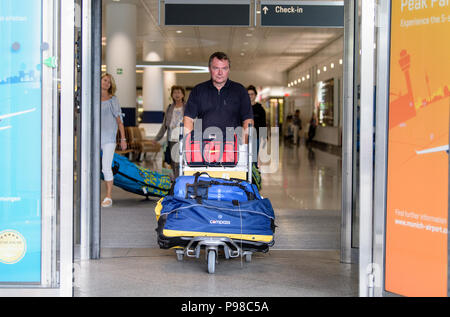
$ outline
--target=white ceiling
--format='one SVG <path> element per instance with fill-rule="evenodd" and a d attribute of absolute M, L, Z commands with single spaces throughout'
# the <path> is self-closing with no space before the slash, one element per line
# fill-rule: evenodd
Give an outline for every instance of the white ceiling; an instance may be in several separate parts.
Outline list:
<path fill-rule="evenodd" d="M 321 28 L 259 27 L 214 27 L 170 26 L 158 25 L 158 0 L 120 0 L 120 3 L 134 3 L 137 7 L 137 41 L 136 46 L 137 60 L 142 60 L 143 41 L 149 41 L 158 45 L 163 45 L 165 53 L 165 61 L 171 61 L 206 64 L 210 55 L 216 51 L 224 51 L 230 56 L 233 69 L 245 71 L 285 72 L 298 65 L 303 61 L 335 40 L 343 36 L 343 29 Z M 114 2 L 111 0 L 103 0 L 104 5 Z"/>

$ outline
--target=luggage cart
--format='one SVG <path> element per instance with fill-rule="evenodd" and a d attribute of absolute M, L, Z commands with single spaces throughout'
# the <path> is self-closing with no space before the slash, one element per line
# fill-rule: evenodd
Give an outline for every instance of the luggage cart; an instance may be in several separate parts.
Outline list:
<path fill-rule="evenodd" d="M 208 271 L 211 275 L 215 273 L 215 267 L 218 262 L 219 248 L 223 248 L 223 252 L 226 259 L 235 258 L 240 256 L 244 257 L 246 262 L 250 262 L 252 257 L 253 251 L 244 250 L 231 238 L 219 236 L 209 236 L 183 237 L 182 240 L 190 240 L 185 248 L 179 248 L 175 249 L 177 260 L 182 261 L 185 256 L 199 258 L 201 249 L 205 250 Z M 253 132 L 252 125 L 249 125 L 248 145 L 238 145 L 238 163 L 235 167 L 219 166 L 192 167 L 188 165 L 185 159 L 185 155 L 183 143 L 183 123 L 180 126 L 179 151 L 179 163 L 180 175 L 192 175 L 198 172 L 206 172 L 210 177 L 225 178 L 236 178 L 246 180 L 250 183 L 252 182 L 252 148 L 251 144 Z"/>

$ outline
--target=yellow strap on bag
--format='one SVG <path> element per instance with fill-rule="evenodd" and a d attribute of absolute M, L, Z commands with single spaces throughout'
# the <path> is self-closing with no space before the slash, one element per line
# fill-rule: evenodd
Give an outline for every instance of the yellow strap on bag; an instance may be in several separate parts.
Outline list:
<path fill-rule="evenodd" d="M 157 202 L 157 206 L 156 204 L 155 210 L 156 220 L 159 221 L 159 218 L 161 213 L 162 207 L 163 209 L 162 202 L 164 198 L 162 198 Z"/>

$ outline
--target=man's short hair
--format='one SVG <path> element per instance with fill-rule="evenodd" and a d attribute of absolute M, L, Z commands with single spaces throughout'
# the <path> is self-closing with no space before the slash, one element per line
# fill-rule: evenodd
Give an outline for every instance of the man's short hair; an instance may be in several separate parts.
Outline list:
<path fill-rule="evenodd" d="M 222 61 L 224 60 L 228 61 L 230 69 L 231 67 L 231 61 L 229 57 L 228 57 L 226 53 L 222 52 L 215 52 L 210 56 L 208 65 L 210 68 L 213 59 L 216 58 Z"/>

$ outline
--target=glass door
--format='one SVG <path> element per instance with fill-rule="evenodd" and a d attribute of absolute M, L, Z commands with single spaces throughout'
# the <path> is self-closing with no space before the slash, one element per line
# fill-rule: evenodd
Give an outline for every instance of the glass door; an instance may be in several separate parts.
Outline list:
<path fill-rule="evenodd" d="M 15 0 L 2 0 L 0 4 L 0 29 L 2 36 L 0 44 L 0 128 L 0 179 L 0 273 L 0 296 L 53 295 L 71 295 L 72 264 L 71 251 L 72 220 L 71 209 L 60 205 L 60 201 L 70 201 L 71 196 L 62 195 L 63 184 L 68 184 L 68 194 L 74 179 L 68 168 L 62 173 L 60 153 L 64 150 L 69 156 L 73 149 L 70 145 L 73 130 L 66 134 L 71 125 L 63 125 L 72 112 L 73 100 L 67 98 L 66 90 L 73 94 L 73 85 L 62 78 L 68 72 L 68 79 L 73 72 L 69 55 L 69 68 L 62 57 L 60 38 L 70 42 L 73 50 L 73 36 L 62 36 L 68 31 L 73 30 L 73 22 L 74 6 L 69 0 L 60 5 L 59 1 Z M 67 136 L 69 147 L 65 147 Z M 66 21 L 62 26 L 59 21 Z"/>

